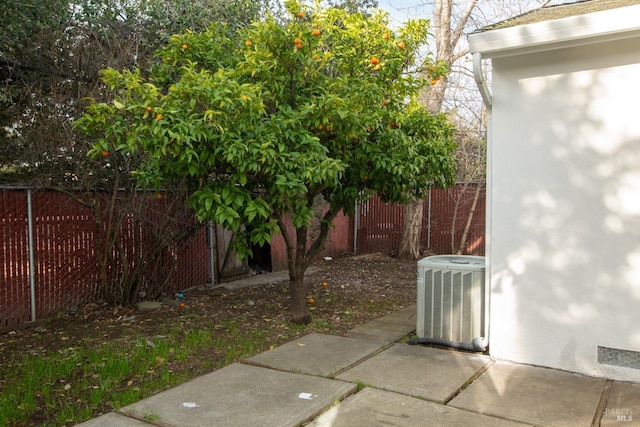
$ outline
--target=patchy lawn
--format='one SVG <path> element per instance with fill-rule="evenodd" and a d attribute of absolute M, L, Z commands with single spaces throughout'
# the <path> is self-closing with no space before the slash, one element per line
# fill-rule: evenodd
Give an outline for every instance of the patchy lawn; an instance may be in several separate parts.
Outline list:
<path fill-rule="evenodd" d="M 184 307 L 171 304 L 152 312 L 140 312 L 132 307 L 111 307 L 95 303 L 84 306 L 75 314 L 62 314 L 54 319 L 25 328 L 0 334 L 0 425 L 70 425 L 126 405 L 180 383 L 312 332 L 342 334 L 356 326 L 414 303 L 416 291 L 416 261 L 404 261 L 378 254 L 358 256 L 346 256 L 329 261 L 321 260 L 314 264 L 315 271 L 305 277 L 313 320 L 307 327 L 288 323 L 287 281 L 231 291 L 223 289 L 195 289 L 184 294 Z"/>

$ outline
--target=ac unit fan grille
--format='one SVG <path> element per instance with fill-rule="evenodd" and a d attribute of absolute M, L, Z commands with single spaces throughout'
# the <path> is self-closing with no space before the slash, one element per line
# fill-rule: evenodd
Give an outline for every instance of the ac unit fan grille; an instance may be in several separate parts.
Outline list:
<path fill-rule="evenodd" d="M 425 328 L 425 332 L 430 337 L 460 342 L 470 342 L 476 337 L 480 335 L 476 328 L 473 309 L 474 298 L 473 291 L 473 272 L 456 272 L 444 270 L 425 270 Z"/>

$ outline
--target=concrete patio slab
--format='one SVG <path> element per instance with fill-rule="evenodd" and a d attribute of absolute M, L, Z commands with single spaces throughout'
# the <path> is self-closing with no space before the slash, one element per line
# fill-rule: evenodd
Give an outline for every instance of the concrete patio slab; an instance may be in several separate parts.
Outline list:
<path fill-rule="evenodd" d="M 400 324 L 388 323 L 382 320 L 374 320 L 363 325 L 357 326 L 347 333 L 346 336 L 357 338 L 381 340 L 386 343 L 394 342 L 399 340 L 411 333 L 415 330 L 415 325 L 408 328 Z"/>
<path fill-rule="evenodd" d="M 83 423 L 77 424 L 76 427 L 148 427 L 148 424 L 144 423 L 144 422 L 115 413 L 112 412 L 87 421 Z"/>
<path fill-rule="evenodd" d="M 383 340 L 387 343 L 397 341 L 414 332 L 416 328 L 416 304 L 392 313 L 386 315 L 382 318 L 374 320 L 365 324 L 357 326 L 348 332 L 347 336 L 372 339 Z"/>
<path fill-rule="evenodd" d="M 348 367 L 378 351 L 382 348 L 383 342 L 379 341 L 319 334 L 313 333 L 268 351 L 259 354 L 246 360 L 250 363 L 296 373 L 303 373 L 328 377 Z"/>
<path fill-rule="evenodd" d="M 381 318 L 386 322 L 392 324 L 396 324 L 411 328 L 415 331 L 417 319 L 417 308 L 416 304 L 412 304 L 412 305 L 396 311 L 387 314 Z"/>
<path fill-rule="evenodd" d="M 336 377 L 340 379 L 356 382 L 362 382 L 373 387 L 421 398 L 440 403 L 446 402 L 464 385 L 467 380 L 475 375 L 482 367 L 491 362 L 488 357 L 426 347 L 397 344 Z"/>
<path fill-rule="evenodd" d="M 294 426 L 311 419 L 337 401 L 356 391 L 356 385 L 328 379 L 273 370 L 239 363 L 235 363 L 219 370 L 121 409 L 120 411 L 140 418 L 151 417 L 158 425 L 187 427 L 198 426 Z"/>
<path fill-rule="evenodd" d="M 312 334 L 244 362 L 234 364 L 116 411 L 81 424 L 86 427 L 199 426 L 295 426 L 309 421 L 314 426 L 347 426 L 380 425 L 410 426 L 423 425 L 446 426 L 516 426 L 518 422 L 540 426 L 587 426 L 600 418 L 602 426 L 640 426 L 640 384 L 605 380 L 551 369 L 493 361 L 485 356 L 443 349 L 396 344 L 387 349 L 385 339 L 371 335 L 360 338 Z M 395 313 L 373 322 L 368 331 L 383 330 L 382 322 L 406 336 L 414 329 L 411 307 L 399 314 Z M 370 386 L 356 393 L 357 381 Z M 466 389 L 460 389 L 483 371 Z M 337 379 L 321 378 L 335 374 Z"/>
<path fill-rule="evenodd" d="M 602 416 L 600 425 L 604 427 L 615 426 L 635 427 L 640 426 L 640 383 L 613 382 L 607 403 Z"/>
<path fill-rule="evenodd" d="M 524 426 L 524 424 L 499 419 L 479 414 L 468 412 L 443 405 L 399 394 L 367 387 L 339 404 L 332 407 L 307 426 L 312 427 L 339 427 L 388 426 L 411 427 L 426 425 L 445 427 L 471 426 L 478 427 L 509 427 Z"/>
<path fill-rule="evenodd" d="M 499 361 L 494 364 L 468 387 L 452 400 L 448 405 L 461 409 L 537 425 L 550 426 L 589 426 L 593 422 L 606 380 L 557 370 L 526 365 L 520 365 Z"/>

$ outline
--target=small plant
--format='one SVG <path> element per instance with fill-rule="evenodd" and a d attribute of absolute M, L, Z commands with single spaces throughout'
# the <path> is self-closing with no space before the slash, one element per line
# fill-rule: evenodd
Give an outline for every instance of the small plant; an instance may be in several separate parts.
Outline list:
<path fill-rule="evenodd" d="M 365 388 L 370 386 L 370 385 L 361 380 L 357 379 L 356 380 L 357 390 L 358 392 L 364 389 Z"/>
<path fill-rule="evenodd" d="M 314 320 L 312 323 L 312 327 L 317 328 L 322 330 L 326 330 L 330 329 L 330 325 L 328 321 L 326 320 Z"/>
<path fill-rule="evenodd" d="M 411 334 L 406 336 L 399 341 L 402 344 L 406 344 L 407 342 L 418 338 L 419 337 L 415 334 Z"/>

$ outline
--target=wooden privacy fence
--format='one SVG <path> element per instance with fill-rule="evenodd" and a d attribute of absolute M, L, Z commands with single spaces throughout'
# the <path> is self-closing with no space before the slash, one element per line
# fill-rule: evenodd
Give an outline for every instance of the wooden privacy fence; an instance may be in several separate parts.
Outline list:
<path fill-rule="evenodd" d="M 89 209 L 65 193 L 50 191 L 34 191 L 22 188 L 0 188 L 0 329 L 51 316 L 58 312 L 101 298 L 100 269 L 97 252 L 104 228 Z M 355 218 L 340 216 L 332 231 L 325 255 L 336 256 L 352 251 L 358 254 L 395 252 L 400 245 L 404 215 L 404 206 L 382 203 L 378 197 L 374 197 L 359 206 Z M 455 246 L 462 236 L 478 184 L 454 186 L 446 190 L 433 190 L 425 201 L 421 241 L 424 248 L 435 254 L 453 253 L 452 240 Z M 171 292 L 213 282 L 219 277 L 223 259 L 228 249 L 223 243 L 224 229 L 201 227 L 187 241 L 171 251 L 170 257 L 176 261 L 167 278 L 167 291 Z M 482 184 L 481 190 L 463 253 L 484 256 L 485 192 Z M 125 240 L 130 242 L 141 239 L 148 233 L 143 222 L 128 218 L 122 224 Z M 276 238 L 271 243 L 271 253 L 274 270 L 286 268 L 284 243 Z M 142 258 L 133 246 L 127 246 L 126 252 L 133 263 Z M 120 266 L 113 264 L 107 273 L 118 276 Z M 214 263 L 213 246 L 217 249 Z"/>
<path fill-rule="evenodd" d="M 423 221 L 420 241 L 423 248 L 435 254 L 454 254 L 461 241 L 472 208 L 476 190 L 480 191 L 462 253 L 470 255 L 484 255 L 486 190 L 484 183 L 457 184 L 445 190 L 432 189 L 427 199 L 423 200 Z M 358 206 L 356 222 L 356 253 L 361 254 L 380 252 L 385 253 L 394 253 L 399 247 L 402 236 L 405 206 L 401 205 L 383 203 L 379 197 L 375 196 Z"/>

